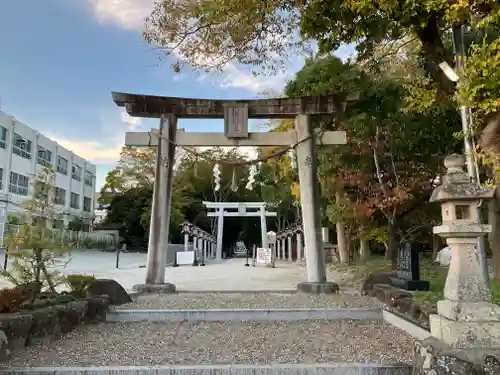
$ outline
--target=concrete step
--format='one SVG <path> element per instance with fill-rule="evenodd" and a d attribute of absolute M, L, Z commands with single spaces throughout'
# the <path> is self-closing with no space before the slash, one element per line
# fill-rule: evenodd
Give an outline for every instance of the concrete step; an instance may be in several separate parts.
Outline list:
<path fill-rule="evenodd" d="M 411 375 L 413 369 L 408 365 L 388 365 L 366 364 L 278 364 L 276 365 L 221 365 L 199 366 L 148 366 L 98 367 L 41 367 L 0 369 L 0 374 L 11 375 L 126 375 L 215 375 L 332 375 Z"/>
<path fill-rule="evenodd" d="M 132 322 L 145 321 L 149 322 L 210 321 L 289 321 L 312 320 L 343 320 L 341 319 L 379 321 L 383 321 L 383 313 L 381 308 L 310 308 L 266 309 L 156 309 L 118 309 L 107 312 L 106 320 L 109 322 Z"/>

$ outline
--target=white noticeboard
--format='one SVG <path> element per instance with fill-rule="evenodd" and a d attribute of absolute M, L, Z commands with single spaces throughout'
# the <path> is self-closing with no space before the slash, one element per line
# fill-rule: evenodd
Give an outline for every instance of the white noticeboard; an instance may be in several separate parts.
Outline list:
<path fill-rule="evenodd" d="M 256 263 L 263 264 L 271 264 L 272 262 L 272 250 L 269 248 L 257 248 L 256 261 Z"/>
<path fill-rule="evenodd" d="M 178 252 L 176 253 L 177 263 L 179 265 L 192 265 L 194 261 L 194 256 L 195 252 L 193 251 L 189 251 L 185 252 Z"/>

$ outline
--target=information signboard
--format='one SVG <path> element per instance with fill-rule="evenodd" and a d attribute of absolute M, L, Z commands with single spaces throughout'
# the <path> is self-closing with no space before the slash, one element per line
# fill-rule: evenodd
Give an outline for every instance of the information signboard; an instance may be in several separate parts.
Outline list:
<path fill-rule="evenodd" d="M 269 248 L 257 248 L 256 261 L 256 263 L 261 264 L 272 264 L 272 250 Z"/>

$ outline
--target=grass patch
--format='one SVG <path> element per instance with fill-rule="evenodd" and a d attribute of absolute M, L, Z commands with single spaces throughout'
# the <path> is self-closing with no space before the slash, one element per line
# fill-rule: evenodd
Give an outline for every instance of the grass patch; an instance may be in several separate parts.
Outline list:
<path fill-rule="evenodd" d="M 435 263 L 430 258 L 422 258 L 420 265 L 420 279 L 429 281 L 430 287 L 429 291 L 425 292 L 419 291 L 414 293 L 415 299 L 436 307 L 438 300 L 444 299 L 443 293 L 448 271 L 448 268 Z M 372 257 L 365 261 L 357 260 L 353 263 L 348 265 L 341 265 L 337 264 L 333 266 L 336 271 L 344 272 L 348 272 L 352 274 L 354 279 L 360 281 L 364 280 L 370 273 L 383 272 L 387 272 L 391 270 L 391 261 L 387 260 L 382 257 Z M 500 280 L 491 280 L 491 285 L 492 299 L 493 303 L 500 305 Z"/>

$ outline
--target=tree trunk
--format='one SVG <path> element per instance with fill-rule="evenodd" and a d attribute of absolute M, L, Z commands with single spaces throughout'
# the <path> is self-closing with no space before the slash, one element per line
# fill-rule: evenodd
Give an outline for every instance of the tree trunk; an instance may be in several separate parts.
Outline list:
<path fill-rule="evenodd" d="M 347 264 L 349 260 L 349 256 L 347 247 L 346 234 L 345 227 L 344 223 L 340 222 L 337 222 L 336 224 L 337 242 L 339 258 L 339 262 L 343 264 Z"/>
<path fill-rule="evenodd" d="M 453 66 L 453 59 L 447 53 L 442 40 L 440 27 L 437 20 L 442 18 L 441 16 L 436 14 L 437 15 L 430 15 L 426 22 L 425 26 L 416 25 L 416 33 L 422 44 L 422 49 L 426 58 L 427 58 L 431 65 L 429 68 L 430 72 L 434 79 L 438 84 L 438 92 L 442 98 L 443 97 L 451 95 L 455 89 L 455 83 L 450 80 L 438 65 L 443 62 L 447 62 L 451 66 Z"/>
<path fill-rule="evenodd" d="M 360 258 L 362 261 L 366 261 L 370 256 L 370 245 L 369 241 L 365 239 L 361 239 L 360 242 L 360 248 L 359 252 Z"/>
<path fill-rule="evenodd" d="M 395 224 L 394 219 L 388 221 L 388 238 L 385 259 L 389 259 L 392 260 L 392 269 L 396 269 L 397 267 L 397 250 L 396 252 L 397 244 L 397 239 L 396 228 Z"/>
<path fill-rule="evenodd" d="M 492 227 L 492 232 L 488 236 L 490 247 L 492 253 L 493 273 L 493 279 L 500 279 L 500 198 L 499 194 L 500 190 L 497 186 L 496 194 L 494 198 L 490 200 L 489 205 L 489 213 L 488 222 Z"/>
<path fill-rule="evenodd" d="M 349 256 L 347 247 L 346 236 L 345 225 L 342 221 L 337 221 L 336 225 L 337 241 L 339 260 L 340 263 L 347 264 L 349 260 Z M 337 204 L 341 200 L 341 196 L 340 192 L 336 192 L 336 198 Z"/>

